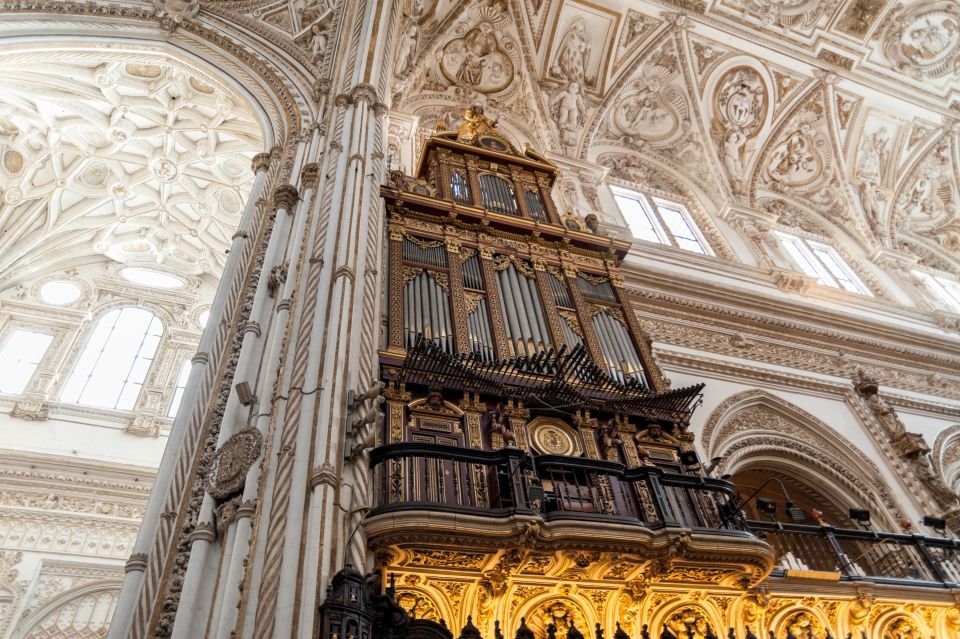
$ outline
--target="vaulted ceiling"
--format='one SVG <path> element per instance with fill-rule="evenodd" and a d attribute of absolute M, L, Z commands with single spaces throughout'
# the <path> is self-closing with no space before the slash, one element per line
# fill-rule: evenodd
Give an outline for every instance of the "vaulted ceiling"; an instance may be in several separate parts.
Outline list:
<path fill-rule="evenodd" d="M 696 199 L 716 212 L 748 208 L 782 224 L 854 241 L 866 255 L 885 249 L 902 252 L 933 268 L 960 272 L 960 238 L 957 118 L 960 114 L 960 7 L 953 2 L 908 2 L 793 0 L 683 0 L 590 2 L 586 0 L 486 0 L 464 3 L 447 0 L 406 0 L 395 56 L 393 109 L 416 117 L 415 134 L 424 138 L 439 121 L 452 127 L 459 106 L 480 102 L 519 143 L 602 167 L 602 173 Z"/>
<path fill-rule="evenodd" d="M 151 265 L 189 275 L 219 274 L 253 179 L 249 158 L 262 149 L 262 134 L 250 104 L 233 90 L 181 60 L 159 54 L 92 48 L 23 49 L 0 53 L 0 225 L 0 284 L 9 285 L 23 277 L 99 260 L 124 264 Z"/>

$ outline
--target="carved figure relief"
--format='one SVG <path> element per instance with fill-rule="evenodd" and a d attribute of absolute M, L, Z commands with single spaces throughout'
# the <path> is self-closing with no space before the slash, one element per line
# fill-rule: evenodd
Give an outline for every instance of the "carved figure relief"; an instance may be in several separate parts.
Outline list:
<path fill-rule="evenodd" d="M 449 41 L 440 52 L 439 67 L 445 78 L 452 83 L 485 94 L 497 93 L 506 89 L 514 78 L 514 64 L 502 47 L 490 23 L 482 23 L 468 30 L 463 36 Z"/>
<path fill-rule="evenodd" d="M 594 86 L 597 78 L 588 76 L 588 66 L 590 59 L 592 47 L 587 38 L 587 29 L 585 21 L 581 17 L 577 17 L 571 24 L 561 40 L 557 53 L 551 68 L 551 72 L 554 76 L 573 82 L 583 82 L 590 86 Z"/>
<path fill-rule="evenodd" d="M 668 97 L 661 92 L 647 86 L 638 89 L 636 93 L 629 94 L 619 100 L 613 110 L 613 120 L 617 128 L 625 134 L 636 136 L 647 141 L 659 141 L 672 137 L 681 125 L 681 114 Z M 672 91 L 673 96 L 681 98 L 677 92 Z"/>
<path fill-rule="evenodd" d="M 586 108 L 579 82 L 573 81 L 564 89 L 557 92 L 551 100 L 551 111 L 556 121 L 564 142 L 568 144 L 575 143 L 577 135 L 585 120 Z"/>
<path fill-rule="evenodd" d="M 818 618 L 811 613 L 806 611 L 802 611 L 791 614 L 780 623 L 780 631 L 776 633 L 779 636 L 791 636 L 797 639 L 825 639 L 826 634 L 822 625 Z"/>
<path fill-rule="evenodd" d="M 833 214 L 841 218 L 849 217 L 849 212 L 843 190 L 838 180 L 828 181 L 833 175 L 833 157 L 824 116 L 825 109 L 822 95 L 818 92 L 806 100 L 788 119 L 768 146 L 761 164 L 760 184 L 777 192 L 803 193 L 810 196 L 810 202 L 825 212 Z"/>
<path fill-rule="evenodd" d="M 865 135 L 860 145 L 857 166 L 857 177 L 878 180 L 882 177 L 889 157 L 889 151 L 888 147 L 890 143 L 889 135 L 885 126 L 875 131 Z"/>
<path fill-rule="evenodd" d="M 767 90 L 758 72 L 750 67 L 738 67 L 728 71 L 718 83 L 714 98 L 714 118 L 711 126 L 722 164 L 733 181 L 735 189 L 739 188 L 749 156 L 752 151 L 753 142 L 763 125 L 767 110 Z"/>
<path fill-rule="evenodd" d="M 922 639 L 923 635 L 912 620 L 905 617 L 898 617 L 888 624 L 883 633 L 884 639 Z"/>
<path fill-rule="evenodd" d="M 711 628 L 708 620 L 702 610 L 692 607 L 686 607 L 672 614 L 663 624 L 663 631 L 660 636 L 671 636 L 677 639 L 704 639 L 710 632 Z"/>
<path fill-rule="evenodd" d="M 907 8 L 901 8 L 892 14 L 883 33 L 883 52 L 895 69 L 916 77 L 925 78 L 936 78 L 955 72 L 960 61 L 960 17 L 956 3 L 948 1 L 929 4 L 922 4 Z"/>

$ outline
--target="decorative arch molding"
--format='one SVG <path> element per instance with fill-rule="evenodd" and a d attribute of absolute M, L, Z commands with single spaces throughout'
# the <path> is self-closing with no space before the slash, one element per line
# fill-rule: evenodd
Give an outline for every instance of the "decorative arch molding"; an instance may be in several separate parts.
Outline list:
<path fill-rule="evenodd" d="M 960 492 L 960 424 L 955 424 L 945 429 L 938 434 L 932 447 L 931 458 L 936 471 L 947 485 L 956 492 Z"/>
<path fill-rule="evenodd" d="M 93 639 L 103 635 L 99 634 L 108 626 L 117 600 L 122 582 L 121 580 L 102 580 L 89 583 L 62 593 L 36 610 L 20 624 L 20 628 L 12 638 L 17 639 L 33 639 L 34 637 L 46 639 Z M 83 606 L 91 606 L 90 616 L 83 622 L 83 627 L 78 627 L 75 622 L 64 628 L 58 628 L 58 617 L 73 614 Z M 50 621 L 52 629 L 44 628 L 45 621 Z M 59 619 L 60 624 L 65 620 Z"/>
<path fill-rule="evenodd" d="M 879 468 L 852 443 L 816 417 L 782 399 L 762 390 L 750 390 L 735 394 L 723 401 L 709 417 L 700 438 L 707 457 L 724 457 L 718 468 L 720 472 L 733 473 L 761 461 L 782 466 L 793 472 L 804 472 L 816 486 L 845 499 L 851 505 L 868 504 L 892 526 L 900 517 L 899 508 L 888 488 Z M 820 472 L 821 478 L 809 471 L 811 464 Z M 830 479 L 834 487 L 822 481 L 823 476 Z"/>

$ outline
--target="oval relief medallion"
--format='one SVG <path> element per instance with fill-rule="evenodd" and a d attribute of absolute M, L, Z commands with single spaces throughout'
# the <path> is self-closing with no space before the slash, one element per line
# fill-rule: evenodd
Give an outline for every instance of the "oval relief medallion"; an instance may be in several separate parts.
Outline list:
<path fill-rule="evenodd" d="M 541 454 L 575 456 L 579 455 L 582 451 L 577 433 L 567 425 L 553 421 L 534 420 L 529 426 L 531 441 L 534 450 Z"/>
<path fill-rule="evenodd" d="M 207 492 L 216 499 L 224 499 L 243 490 L 247 472 L 259 457 L 262 446 L 262 434 L 255 428 L 244 428 L 230 437 L 216 453 L 208 479 Z"/>

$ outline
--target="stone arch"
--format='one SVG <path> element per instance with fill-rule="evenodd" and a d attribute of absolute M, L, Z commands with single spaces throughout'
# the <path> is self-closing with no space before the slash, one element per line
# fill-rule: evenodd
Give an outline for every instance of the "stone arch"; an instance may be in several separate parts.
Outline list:
<path fill-rule="evenodd" d="M 844 507 L 870 507 L 875 519 L 893 530 L 900 517 L 897 506 L 878 467 L 851 442 L 814 416 L 786 401 L 763 390 L 750 390 L 733 395 L 720 404 L 709 417 L 700 438 L 706 458 L 722 457 L 715 472 L 732 474 L 752 466 L 763 466 L 789 473 L 822 491 Z"/>
<path fill-rule="evenodd" d="M 955 492 L 960 492 L 960 424 L 955 424 L 945 429 L 938 434 L 932 448 L 931 458 L 935 469 L 944 482 L 948 486 Z"/>
<path fill-rule="evenodd" d="M 309 56 L 287 33 L 208 2 L 201 11 L 198 3 L 138 3 L 131 5 L 92 3 L 22 4 L 8 9 L 0 33 L 15 47 L 48 46 L 67 41 L 109 48 L 135 48 L 172 51 L 206 69 L 216 69 L 230 86 L 250 97 L 259 107 L 265 153 L 255 159 L 261 176 L 258 187 L 244 204 L 246 228 L 231 237 L 233 266 L 221 278 L 214 308 L 191 373 L 191 402 L 178 412 L 170 445 L 177 453 L 165 456 L 166 470 L 156 484 L 123 584 L 123 613 L 113 617 L 114 633 L 118 635 L 135 627 L 135 634 L 151 633 L 159 626 L 166 632 L 179 600 L 180 572 L 185 569 L 190 548 L 181 525 L 159 526 L 161 512 L 184 512 L 187 519 L 196 519 L 203 487 L 196 474 L 204 472 L 217 439 L 222 413 L 207 411 L 208 406 L 231 389 L 233 367 L 223 365 L 231 343 L 239 345 L 242 335 L 236 330 L 246 322 L 251 308 L 241 303 L 248 281 L 256 281 L 263 262 L 258 260 L 272 224 L 269 194 L 285 182 L 297 183 L 304 160 L 300 142 L 308 142 L 318 115 L 339 91 L 346 102 L 357 100 L 381 108 L 374 88 L 368 85 L 344 86 L 331 93 L 331 61 Z M 150 613 L 165 608 L 160 619 Z"/>
<path fill-rule="evenodd" d="M 118 598 L 121 584 L 121 580 L 105 580 L 86 584 L 61 594 L 43 605 L 22 622 L 15 639 L 94 639 L 102 636 L 102 632 L 108 625 Z"/>
<path fill-rule="evenodd" d="M 931 636 L 932 629 L 928 627 L 921 616 L 902 610 L 896 609 L 879 615 L 873 623 L 869 631 L 870 636 L 874 639 L 883 639 L 887 637 L 893 637 L 907 639 L 920 639 Z"/>

